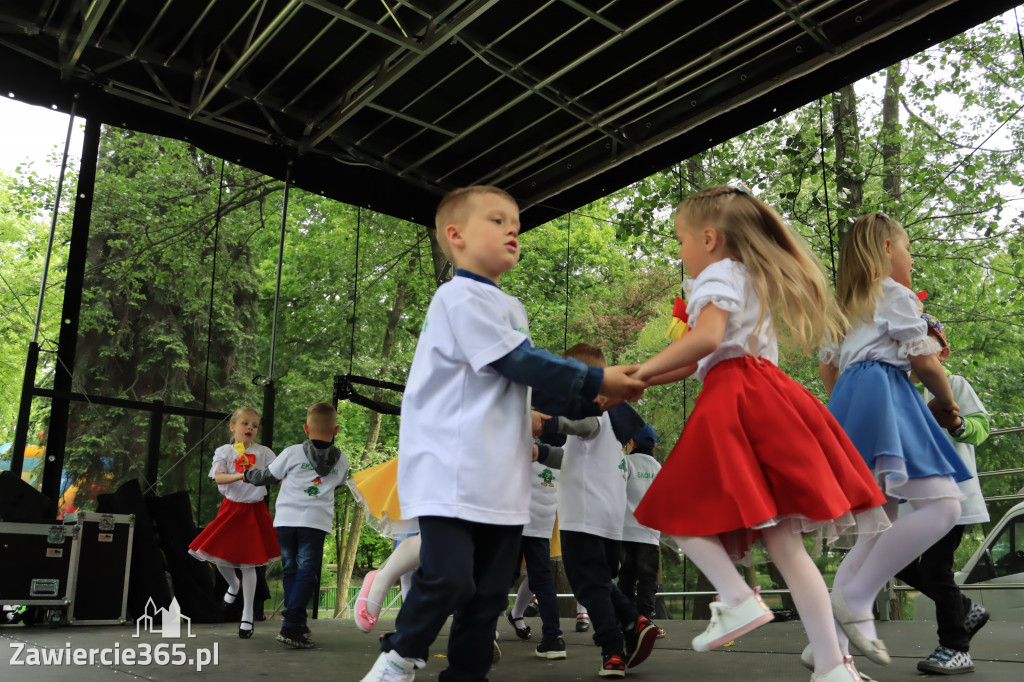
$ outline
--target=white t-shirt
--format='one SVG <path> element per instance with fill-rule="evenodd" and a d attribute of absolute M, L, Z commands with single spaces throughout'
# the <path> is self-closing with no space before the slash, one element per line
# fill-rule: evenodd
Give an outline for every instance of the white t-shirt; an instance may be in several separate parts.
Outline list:
<path fill-rule="evenodd" d="M 531 481 L 530 520 L 523 530 L 523 536 L 547 539 L 551 538 L 558 506 L 557 491 L 558 469 L 553 469 L 538 462 L 531 462 Z"/>
<path fill-rule="evenodd" d="M 265 486 L 254 486 L 243 480 L 227 484 L 218 484 L 219 491 L 226 498 L 235 502 L 246 503 L 258 502 L 266 496 L 267 490 Z M 238 473 L 235 468 L 236 460 L 239 454 L 233 444 L 226 444 L 217 448 L 214 455 L 213 464 L 209 474 L 210 478 L 215 478 L 215 473 Z M 259 444 L 253 443 L 246 450 L 246 454 L 252 454 L 256 456 L 252 467 L 257 469 L 266 468 L 275 460 L 275 455 L 271 449 Z"/>
<path fill-rule="evenodd" d="M 531 444 L 530 395 L 529 387 L 509 380 L 488 366 L 529 339 L 527 314 L 519 300 L 494 285 L 458 275 L 440 287 L 431 301 L 415 352 L 402 402 L 399 441 L 398 489 L 403 518 L 442 516 L 495 525 L 524 525 L 529 521 Z"/>
<path fill-rule="evenodd" d="M 334 490 L 344 483 L 348 474 L 348 459 L 343 453 L 328 475 L 319 476 L 307 459 L 302 443 L 286 447 L 270 465 L 269 470 L 274 477 L 280 479 L 280 488 L 276 502 L 274 521 L 274 527 L 304 527 L 315 528 L 328 533 L 333 529 Z"/>
<path fill-rule="evenodd" d="M 889 364 L 908 372 L 911 368 L 908 356 L 938 352 L 941 347 L 938 342 L 928 337 L 926 322 L 922 319 L 919 301 L 914 292 L 889 277 L 881 282 L 882 292 L 876 303 L 872 321 L 854 321 L 838 351 L 838 365 L 835 361 L 835 348 L 826 347 L 818 356 L 824 362 L 838 366 L 840 374 L 856 362 L 875 361 Z"/>
<path fill-rule="evenodd" d="M 586 439 L 571 434 L 566 440 L 558 485 L 559 530 L 582 532 L 614 540 L 622 540 L 623 520 L 626 508 L 626 466 L 620 443 L 615 438 L 608 413 L 604 413 L 598 418 L 599 428 L 593 436 Z"/>
<path fill-rule="evenodd" d="M 749 272 L 745 265 L 732 259 L 727 258 L 709 265 L 694 279 L 684 281 L 684 288 L 687 292 L 687 311 L 691 327 L 695 328 L 698 323 L 699 312 L 709 303 L 729 313 L 724 336 L 718 348 L 698 362 L 696 377 L 702 381 L 710 369 L 723 360 L 748 356 L 761 357 L 778 364 L 778 344 L 770 312 L 766 310 L 766 316 L 756 336 L 752 336 L 760 314 L 760 302 L 749 282 Z"/>
<path fill-rule="evenodd" d="M 946 433 L 972 475 L 970 479 L 957 483 L 964 497 L 961 501 L 961 516 L 956 525 L 967 525 L 977 523 L 987 523 L 990 519 L 977 474 L 975 447 L 971 444 L 957 441 L 947 431 Z M 951 374 L 948 379 L 954 398 L 960 409 L 960 416 L 966 416 L 981 413 L 987 415 L 987 411 L 968 380 L 959 375 Z M 923 395 L 925 402 L 929 401 L 933 396 L 925 388 Z M 909 505 L 901 505 L 901 509 Z"/>
<path fill-rule="evenodd" d="M 661 467 L 660 463 L 651 455 L 643 453 L 633 453 L 625 456 L 627 471 L 626 489 L 627 505 L 623 527 L 622 540 L 626 541 L 657 545 L 660 541 L 661 532 L 642 525 L 635 519 L 634 512 L 648 490 Z"/>

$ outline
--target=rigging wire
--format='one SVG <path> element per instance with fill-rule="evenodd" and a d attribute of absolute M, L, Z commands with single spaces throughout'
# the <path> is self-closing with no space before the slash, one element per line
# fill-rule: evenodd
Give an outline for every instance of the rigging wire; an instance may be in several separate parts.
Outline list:
<path fill-rule="evenodd" d="M 567 341 L 569 314 L 570 296 L 570 276 L 571 254 L 570 245 L 572 212 L 570 212 L 567 219 L 566 242 L 565 290 L 565 309 L 564 326 L 563 353 L 567 353 Z"/>
<path fill-rule="evenodd" d="M 820 159 L 822 174 L 822 185 L 824 192 L 824 201 L 826 209 L 826 219 L 829 247 L 829 252 L 831 267 L 831 275 L 833 288 L 836 288 L 836 273 L 834 236 L 834 229 L 831 221 L 830 206 L 827 183 L 827 171 L 825 157 L 825 137 L 822 98 L 818 98 L 820 155 Z"/>
<path fill-rule="evenodd" d="M 359 279 L 359 259 L 361 224 L 361 207 L 357 207 L 357 227 L 355 247 L 355 260 L 352 296 L 352 308 L 350 340 L 349 374 L 352 375 L 355 350 L 355 331 L 357 316 L 358 283 Z"/>

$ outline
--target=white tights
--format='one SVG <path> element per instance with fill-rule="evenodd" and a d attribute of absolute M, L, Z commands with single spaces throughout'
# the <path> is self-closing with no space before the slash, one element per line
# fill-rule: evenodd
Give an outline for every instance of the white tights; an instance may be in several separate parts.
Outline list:
<path fill-rule="evenodd" d="M 936 542 L 956 524 L 960 514 L 960 502 L 952 498 L 913 501 L 914 512 L 898 518 L 898 503 L 888 497 L 885 510 L 892 524 L 891 528 L 856 544 L 843 560 L 836 574 L 833 587 L 840 590 L 852 614 L 871 613 L 875 598 L 887 581 Z M 856 623 L 857 628 L 870 639 L 878 639 L 874 620 Z M 839 629 L 839 640 L 842 652 L 849 652 L 848 640 Z"/>
<path fill-rule="evenodd" d="M 827 587 L 820 573 L 804 547 L 801 535 L 793 532 L 791 524 L 784 523 L 763 530 L 763 542 L 772 561 L 776 564 L 789 588 L 812 647 L 817 672 L 825 674 L 843 661 L 833 625 L 833 618 Z M 727 606 L 734 607 L 750 597 L 753 591 L 742 578 L 717 536 L 689 537 L 672 537 L 682 550 L 710 580 Z"/>
<path fill-rule="evenodd" d="M 420 566 L 420 554 L 421 538 L 418 534 L 401 541 L 386 562 L 379 569 L 367 594 L 367 612 L 373 615 L 378 615 L 380 608 L 377 604 L 383 605 L 390 587 L 403 578 L 403 596 L 407 589 L 405 576 Z"/>
<path fill-rule="evenodd" d="M 256 586 L 256 574 L 255 567 L 251 566 L 239 568 L 242 574 L 241 585 L 233 567 L 224 566 L 217 564 L 217 568 L 227 584 L 227 593 L 224 598 L 225 603 L 233 603 L 239 592 L 240 585 L 243 597 L 243 609 L 241 619 L 244 623 L 239 627 L 243 629 L 251 629 L 254 621 L 254 601 Z"/>

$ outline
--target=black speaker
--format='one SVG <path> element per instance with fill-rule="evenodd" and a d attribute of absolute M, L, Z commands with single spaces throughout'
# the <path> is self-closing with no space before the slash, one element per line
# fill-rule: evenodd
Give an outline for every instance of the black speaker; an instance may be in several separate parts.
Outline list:
<path fill-rule="evenodd" d="M 0 471 L 0 521 L 27 523 L 53 523 L 55 518 L 55 512 L 48 497 L 37 490 L 18 476 L 9 471 Z"/>

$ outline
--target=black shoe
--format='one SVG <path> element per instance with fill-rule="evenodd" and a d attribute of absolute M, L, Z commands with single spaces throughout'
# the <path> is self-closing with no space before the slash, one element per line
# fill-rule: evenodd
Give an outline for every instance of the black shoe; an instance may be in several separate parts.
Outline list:
<path fill-rule="evenodd" d="M 293 629 L 282 627 L 275 639 L 294 648 L 303 649 L 310 649 L 315 646 L 315 642 L 311 640 L 307 632 L 303 632 L 298 629 Z"/>
<path fill-rule="evenodd" d="M 535 651 L 535 656 L 551 660 L 558 659 L 563 659 L 567 658 L 565 641 L 560 635 L 550 639 L 544 638 Z"/>
<path fill-rule="evenodd" d="M 575 628 L 576 632 L 587 632 L 590 628 L 590 620 L 588 614 L 577 614 L 577 618 Z"/>
<path fill-rule="evenodd" d="M 246 639 L 251 638 L 254 632 L 253 623 L 249 621 L 241 621 L 242 624 L 250 624 L 250 629 L 245 629 L 240 626 L 238 631 L 238 635 L 240 639 Z"/>
<path fill-rule="evenodd" d="M 517 637 L 523 640 L 527 640 L 531 638 L 532 634 L 531 628 L 525 624 L 522 617 L 518 618 L 513 618 L 512 614 L 510 611 L 507 615 L 507 620 L 512 626 Z M 517 623 L 523 623 L 521 626 Z"/>
<path fill-rule="evenodd" d="M 525 609 L 523 616 L 526 617 L 536 617 L 539 613 L 539 606 L 535 597 Z"/>
<path fill-rule="evenodd" d="M 633 627 L 624 632 L 625 649 L 627 653 L 626 658 L 627 667 L 635 667 L 644 661 L 650 654 L 658 635 L 659 629 L 651 620 L 643 616 L 639 616 Z"/>
<path fill-rule="evenodd" d="M 625 678 L 626 674 L 626 665 L 622 654 L 602 654 L 602 667 L 599 671 L 599 676 L 606 677 Z"/>

